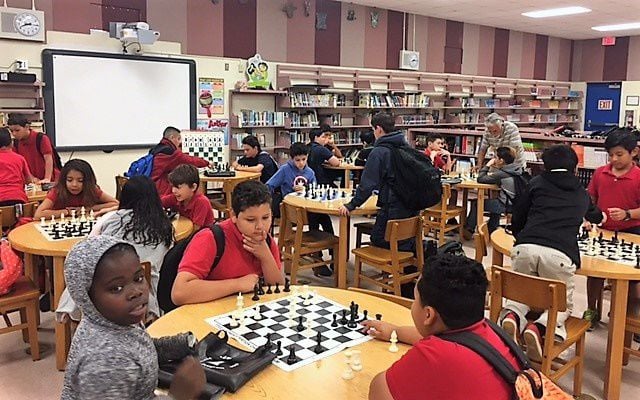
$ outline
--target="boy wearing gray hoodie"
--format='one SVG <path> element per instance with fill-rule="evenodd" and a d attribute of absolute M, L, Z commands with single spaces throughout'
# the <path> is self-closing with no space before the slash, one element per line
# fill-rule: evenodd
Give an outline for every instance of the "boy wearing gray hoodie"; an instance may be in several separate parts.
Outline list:
<path fill-rule="evenodd" d="M 61 398 L 65 400 L 82 399 L 153 399 L 158 377 L 158 357 L 163 354 L 163 341 L 153 340 L 140 325 L 147 311 L 149 290 L 137 253 L 132 245 L 113 237 L 100 236 L 90 237 L 74 246 L 66 259 L 64 273 L 70 295 L 81 310 L 83 317 L 72 340 Z M 205 381 L 204 371 L 198 361 L 188 356 L 176 372 L 169 391 L 169 397 L 162 396 L 158 398 L 190 399 L 195 397 L 202 391 Z M 184 349 L 184 355 L 188 354 L 188 349 Z"/>

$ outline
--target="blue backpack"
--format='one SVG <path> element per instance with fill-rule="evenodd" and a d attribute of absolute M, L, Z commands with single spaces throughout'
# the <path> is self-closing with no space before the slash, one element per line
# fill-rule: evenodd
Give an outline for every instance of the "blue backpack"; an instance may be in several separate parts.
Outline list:
<path fill-rule="evenodd" d="M 150 150 L 148 154 L 144 156 L 133 162 L 130 166 L 128 170 L 124 175 L 125 177 L 130 178 L 137 176 L 142 176 L 151 177 L 153 166 L 153 162 L 155 155 L 159 153 L 168 154 L 172 154 L 174 150 L 170 147 L 165 145 L 159 145 Z"/>

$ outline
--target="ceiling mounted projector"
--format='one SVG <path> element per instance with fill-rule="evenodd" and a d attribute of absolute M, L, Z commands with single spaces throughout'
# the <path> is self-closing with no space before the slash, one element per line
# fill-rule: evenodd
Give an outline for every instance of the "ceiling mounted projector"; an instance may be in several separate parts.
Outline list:
<path fill-rule="evenodd" d="M 137 43 L 141 45 L 149 45 L 155 43 L 161 34 L 157 31 L 151 30 L 147 22 L 128 23 L 120 22 L 109 22 L 109 36 L 112 38 L 117 38 L 125 45 L 132 43 Z"/>

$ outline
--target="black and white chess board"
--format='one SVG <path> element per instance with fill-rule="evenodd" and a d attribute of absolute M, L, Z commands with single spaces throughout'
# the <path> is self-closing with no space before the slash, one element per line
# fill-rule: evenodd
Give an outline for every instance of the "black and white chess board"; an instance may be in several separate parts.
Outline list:
<path fill-rule="evenodd" d="M 584 235 L 578 236 L 578 244 L 581 255 L 607 260 L 622 264 L 640 268 L 640 245 L 619 240 L 617 238 L 605 239 L 600 234 L 600 237 L 591 237 Z"/>
<path fill-rule="evenodd" d="M 206 319 L 214 328 L 226 331 L 228 335 L 253 350 L 265 344 L 268 336 L 277 355 L 272 363 L 285 371 L 291 371 L 337 353 L 342 350 L 370 340 L 370 336 L 363 332 L 363 326 L 360 322 L 365 318 L 366 311 L 354 312 L 355 322 L 349 323 L 350 310 L 339 304 L 313 292 L 306 302 L 303 294 L 296 294 L 263 303 L 259 302 L 250 307 L 242 309 L 244 317 L 243 322 L 234 327 L 232 323 L 236 311 Z M 288 361 L 291 347 L 295 348 L 295 362 Z M 295 302 L 295 313 L 291 314 L 291 302 Z M 260 318 L 256 318 L 256 306 L 260 308 Z M 318 343 L 318 333 L 321 339 Z M 281 348 L 281 354 L 276 352 Z"/>
<path fill-rule="evenodd" d="M 308 185 L 304 191 L 294 192 L 293 195 L 304 198 L 308 200 L 322 202 L 340 200 L 347 204 L 355 195 L 356 189 L 339 189 L 330 187 L 327 185 Z"/>
<path fill-rule="evenodd" d="M 84 238 L 89 234 L 97 221 L 93 220 L 71 222 L 71 220 L 66 220 L 63 222 L 58 221 L 53 223 L 46 221 L 45 224 L 39 223 L 36 224 L 37 229 L 41 232 L 46 239 L 50 241 L 58 241 L 70 239 Z"/>
<path fill-rule="evenodd" d="M 202 158 L 216 164 L 226 163 L 229 159 L 229 152 L 228 145 L 225 145 L 224 132 L 183 132 L 182 135 L 182 150 L 190 155 Z"/>

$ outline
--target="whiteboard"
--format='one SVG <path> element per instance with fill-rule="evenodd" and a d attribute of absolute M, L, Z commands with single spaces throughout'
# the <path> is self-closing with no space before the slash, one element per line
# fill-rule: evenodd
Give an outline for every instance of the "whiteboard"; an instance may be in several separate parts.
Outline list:
<path fill-rule="evenodd" d="M 179 129 L 195 129 L 196 105 L 195 62 L 191 60 L 58 50 L 43 50 L 43 74 L 45 81 L 44 95 L 45 99 L 45 129 L 58 150 L 109 150 L 121 148 L 132 148 L 149 147 L 159 142 L 165 127 L 173 126 Z"/>

